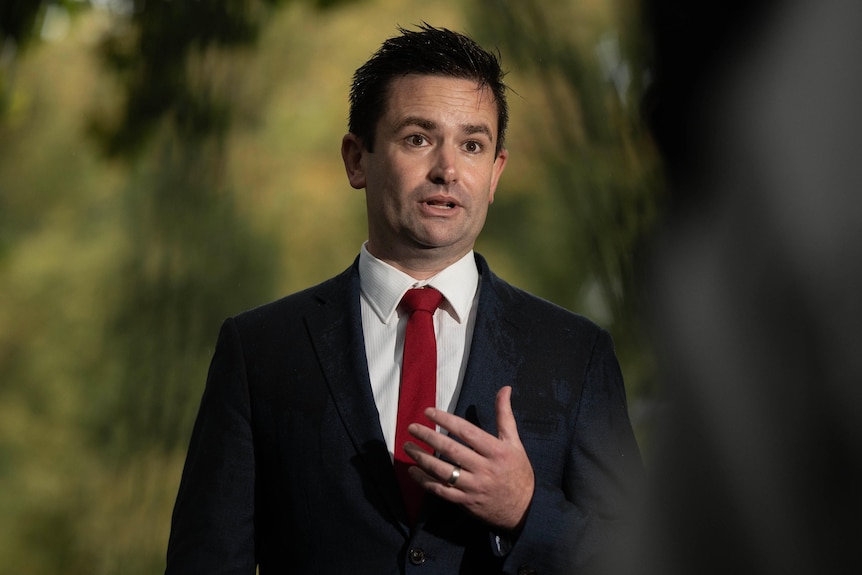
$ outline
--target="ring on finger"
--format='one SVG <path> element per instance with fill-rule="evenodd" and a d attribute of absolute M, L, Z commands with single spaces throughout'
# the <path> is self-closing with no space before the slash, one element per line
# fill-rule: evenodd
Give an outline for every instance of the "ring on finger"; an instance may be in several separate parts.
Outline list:
<path fill-rule="evenodd" d="M 453 468 L 450 476 L 446 482 L 448 486 L 454 486 L 458 480 L 461 474 L 461 467 L 456 464 Z"/>

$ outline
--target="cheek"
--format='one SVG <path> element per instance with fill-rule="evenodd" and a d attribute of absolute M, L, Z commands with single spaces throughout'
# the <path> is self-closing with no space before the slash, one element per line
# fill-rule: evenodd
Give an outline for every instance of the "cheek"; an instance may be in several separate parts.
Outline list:
<path fill-rule="evenodd" d="M 385 180 L 381 181 L 374 181 L 374 185 L 366 189 L 366 201 L 369 214 L 374 214 L 377 219 L 392 221 L 398 219 L 398 215 L 402 210 L 403 201 L 395 191 L 394 182 Z"/>
<path fill-rule="evenodd" d="M 374 175 L 374 184 L 380 189 L 382 194 L 396 197 L 409 181 L 409 173 L 407 169 L 399 165 L 394 161 L 387 166 L 376 171 Z"/>
<path fill-rule="evenodd" d="M 478 203 L 489 204 L 493 202 L 495 190 L 495 181 L 492 173 L 486 170 L 481 173 L 476 175 L 468 180 L 465 180 L 465 184 L 469 186 L 474 192 L 475 201 Z"/>
<path fill-rule="evenodd" d="M 484 225 L 489 209 L 489 202 L 487 196 L 483 195 L 475 200 L 473 208 L 471 211 L 471 221 L 472 219 L 471 227 L 477 230 L 481 230 Z"/>

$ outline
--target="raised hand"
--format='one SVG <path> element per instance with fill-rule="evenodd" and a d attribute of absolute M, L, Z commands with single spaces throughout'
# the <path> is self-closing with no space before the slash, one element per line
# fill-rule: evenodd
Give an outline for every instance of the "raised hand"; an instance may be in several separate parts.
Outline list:
<path fill-rule="evenodd" d="M 427 409 L 424 414 L 435 424 L 462 440 L 464 445 L 444 434 L 419 424 L 412 424 L 408 429 L 411 435 L 432 447 L 443 458 L 439 458 L 408 442 L 403 448 L 417 464 L 409 470 L 411 476 L 427 490 L 444 499 L 463 506 L 474 515 L 493 526 L 511 531 L 519 528 L 531 503 L 535 482 L 533 470 L 520 439 L 511 405 L 511 387 L 506 386 L 498 392 L 495 403 L 498 437 L 493 436 L 462 418 L 434 408 Z"/>

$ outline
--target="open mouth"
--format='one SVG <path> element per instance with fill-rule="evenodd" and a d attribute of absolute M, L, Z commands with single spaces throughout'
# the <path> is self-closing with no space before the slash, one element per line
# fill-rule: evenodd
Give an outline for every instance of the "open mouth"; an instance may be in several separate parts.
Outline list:
<path fill-rule="evenodd" d="M 457 206 L 453 202 L 446 202 L 430 200 L 425 202 L 428 206 L 445 209 L 451 209 Z"/>

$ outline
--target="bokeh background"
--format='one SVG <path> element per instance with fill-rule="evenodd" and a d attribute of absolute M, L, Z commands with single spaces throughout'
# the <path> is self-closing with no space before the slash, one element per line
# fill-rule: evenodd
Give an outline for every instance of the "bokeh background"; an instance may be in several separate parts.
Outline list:
<path fill-rule="evenodd" d="M 655 221 L 661 169 L 638 110 L 645 77 L 643 28 L 636 0 L 613 2 L 547 2 L 371 0 L 3 1 L 0 43 L 0 554 L 3 573 L 41 574 L 156 573 L 162 571 L 171 510 L 192 425 L 220 322 L 227 316 L 328 278 L 350 265 L 365 237 L 364 196 L 347 184 L 339 152 L 351 75 L 396 28 L 425 22 L 467 32 L 501 54 L 511 88 L 510 163 L 477 250 L 509 281 L 597 320 L 614 334 L 636 412 L 652 397 L 654 362 L 637 313 L 636 253 Z M 639 430 L 647 438 L 648 418 L 640 417 Z"/>
<path fill-rule="evenodd" d="M 218 326 L 225 317 L 330 277 L 350 265 L 365 237 L 364 197 L 347 184 L 339 154 L 352 72 L 398 27 L 426 22 L 466 32 L 501 54 L 511 88 L 510 160 L 477 248 L 505 279 L 602 323 L 614 337 L 628 388 L 630 412 L 652 479 L 642 524 L 612 573 L 849 573 L 857 571 L 862 513 L 862 163 L 862 65 L 862 4 L 856 0 L 704 0 L 693 4 L 664 0 L 437 0 L 0 0 L 0 573 L 46 575 L 161 573 L 172 506 Z"/>

